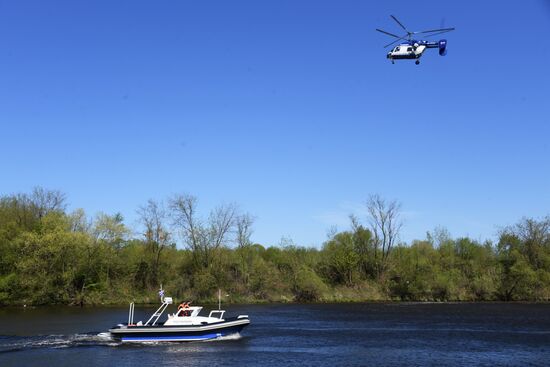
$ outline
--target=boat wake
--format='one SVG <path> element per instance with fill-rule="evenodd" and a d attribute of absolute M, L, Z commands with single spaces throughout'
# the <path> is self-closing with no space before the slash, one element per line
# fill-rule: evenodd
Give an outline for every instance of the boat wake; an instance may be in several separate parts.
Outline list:
<path fill-rule="evenodd" d="M 23 351 L 32 349 L 47 348 L 56 349 L 82 347 L 114 347 L 121 346 L 122 342 L 112 338 L 109 332 L 103 332 L 101 333 L 91 333 L 67 335 L 53 335 L 31 336 L 27 337 L 19 336 L 0 336 L 0 354 Z M 202 341 L 200 342 L 213 342 L 220 341 L 237 340 L 241 339 L 241 335 L 237 333 L 232 334 Z M 173 344 L 173 342 L 133 342 L 132 344 L 152 345 L 165 344 Z"/>
<path fill-rule="evenodd" d="M 0 354 L 41 348 L 52 348 L 56 349 L 60 348 L 83 347 L 93 347 L 100 346 L 111 347 L 120 345 L 121 343 L 112 339 L 109 333 L 87 333 L 85 334 L 61 335 L 48 335 L 24 337 L 20 336 L 0 336 Z"/>
<path fill-rule="evenodd" d="M 217 337 L 218 338 L 206 340 L 207 342 L 210 341 L 210 342 L 212 341 L 231 340 L 238 340 L 242 338 L 241 334 L 239 333 L 235 333 L 229 335 Z"/>

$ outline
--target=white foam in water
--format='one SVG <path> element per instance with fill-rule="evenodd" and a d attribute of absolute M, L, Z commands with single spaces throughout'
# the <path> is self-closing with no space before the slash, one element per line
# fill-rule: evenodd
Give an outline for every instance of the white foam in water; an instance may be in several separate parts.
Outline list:
<path fill-rule="evenodd" d="M 12 347 L 27 348 L 63 348 L 80 346 L 85 345 L 98 345 L 115 346 L 120 344 L 113 341 L 111 337 L 110 333 L 100 333 L 98 334 L 84 334 L 62 335 L 52 335 L 37 337 L 33 337 L 20 343 L 13 344 Z"/>
<path fill-rule="evenodd" d="M 237 340 L 241 339 L 242 335 L 241 337 L 240 333 L 236 333 L 228 335 L 224 336 L 221 336 L 211 340 L 219 341 L 220 340 Z"/>
<path fill-rule="evenodd" d="M 102 340 L 109 340 L 107 341 L 113 340 L 112 336 L 110 332 L 102 332 L 98 334 L 97 333 L 97 337 Z"/>

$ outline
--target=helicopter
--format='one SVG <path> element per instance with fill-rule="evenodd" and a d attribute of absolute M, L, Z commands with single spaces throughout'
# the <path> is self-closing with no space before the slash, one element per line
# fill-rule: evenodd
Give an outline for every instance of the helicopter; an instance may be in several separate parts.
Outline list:
<path fill-rule="evenodd" d="M 409 59 L 416 60 L 414 64 L 419 65 L 421 57 L 426 49 L 433 48 L 439 48 L 439 56 L 446 56 L 447 40 L 442 38 L 440 41 L 433 42 L 422 40 L 416 40 L 412 37 L 418 34 L 427 35 L 424 37 L 430 37 L 455 30 L 455 28 L 444 28 L 422 31 L 410 32 L 395 16 L 391 15 L 389 16 L 402 28 L 408 33 L 406 35 L 400 36 L 391 33 L 380 29 L 375 30 L 398 39 L 384 46 L 384 48 L 391 46 L 402 40 L 403 42 L 396 46 L 389 52 L 388 52 L 386 57 L 394 64 L 395 60 L 404 59 Z"/>

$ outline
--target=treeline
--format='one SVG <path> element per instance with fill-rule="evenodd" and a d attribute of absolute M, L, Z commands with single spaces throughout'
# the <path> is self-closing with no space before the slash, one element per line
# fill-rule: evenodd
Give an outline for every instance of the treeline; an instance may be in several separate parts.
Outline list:
<path fill-rule="evenodd" d="M 252 241 L 254 217 L 240 213 L 236 205 L 221 205 L 204 216 L 199 210 L 197 198 L 190 195 L 176 195 L 163 202 L 150 200 L 138 209 L 141 230 L 136 234 L 125 224 L 122 215 L 101 213 L 90 219 L 82 209 L 67 212 L 65 195 L 61 192 L 36 188 L 32 193 L 0 196 L 0 305 L 81 304 L 112 304 L 130 301 L 157 302 L 156 292 L 161 283 L 167 293 L 180 300 L 213 301 L 221 288 L 228 302 L 281 302 L 393 300 L 422 301 L 470 301 L 515 300 L 550 301 L 550 216 L 540 220 L 527 218 L 500 231 L 497 243 L 479 242 L 466 237 L 454 239 L 443 229 L 437 229 L 423 239 L 407 244 L 397 242 L 402 223 L 399 219 L 400 205 L 372 195 L 367 203 L 368 215 L 364 223 L 356 217 L 350 217 L 350 230 L 332 233 L 320 249 L 297 246 L 287 239 L 279 246 L 265 247 Z"/>

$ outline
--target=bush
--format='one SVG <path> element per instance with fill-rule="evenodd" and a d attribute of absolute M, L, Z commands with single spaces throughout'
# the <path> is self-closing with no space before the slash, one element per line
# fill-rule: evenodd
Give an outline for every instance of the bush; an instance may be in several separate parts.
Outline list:
<path fill-rule="evenodd" d="M 196 295 L 198 299 L 206 299 L 212 296 L 213 292 L 217 287 L 216 280 L 214 276 L 206 269 L 201 269 L 194 274 L 193 279 L 193 287 Z"/>
<path fill-rule="evenodd" d="M 320 300 L 322 295 L 327 289 L 327 287 L 322 280 L 310 267 L 302 266 L 296 275 L 293 290 L 294 295 L 296 301 L 301 302 L 311 302 Z"/>

